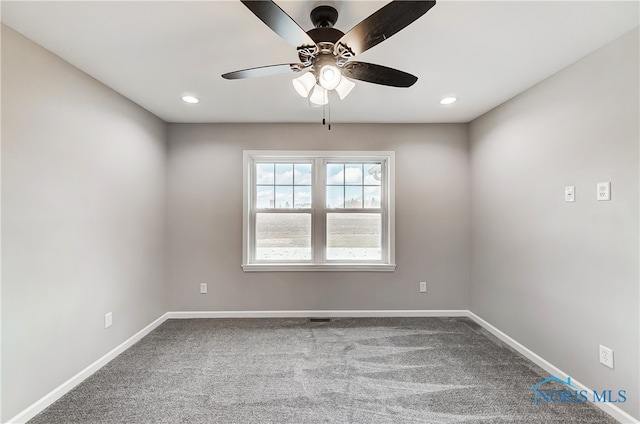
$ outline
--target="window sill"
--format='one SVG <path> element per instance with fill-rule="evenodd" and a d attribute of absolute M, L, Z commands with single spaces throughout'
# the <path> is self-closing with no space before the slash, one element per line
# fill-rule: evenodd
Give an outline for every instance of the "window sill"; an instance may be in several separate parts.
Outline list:
<path fill-rule="evenodd" d="M 377 263 L 369 264 L 318 264 L 294 264 L 280 263 L 278 264 L 243 264 L 242 268 L 244 272 L 310 272 L 334 271 L 347 272 L 395 272 L 396 264 L 381 264 Z"/>

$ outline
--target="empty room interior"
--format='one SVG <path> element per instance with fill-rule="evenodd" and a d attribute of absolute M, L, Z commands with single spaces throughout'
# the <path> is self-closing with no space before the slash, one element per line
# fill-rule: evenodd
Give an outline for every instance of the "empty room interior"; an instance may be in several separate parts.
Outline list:
<path fill-rule="evenodd" d="M 35 423 L 636 423 L 640 422 L 640 3 L 636 1 L 421 1 L 244 1 L 153 1 L 1 2 L 1 423 Z"/>

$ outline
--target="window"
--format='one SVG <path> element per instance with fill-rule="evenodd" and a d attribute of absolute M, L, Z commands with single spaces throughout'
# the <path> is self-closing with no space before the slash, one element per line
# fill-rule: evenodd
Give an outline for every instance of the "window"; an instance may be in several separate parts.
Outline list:
<path fill-rule="evenodd" d="M 358 271 L 393 271 L 395 267 L 394 240 L 393 152 L 296 152 L 244 151 L 244 164 L 243 271 L 311 271 L 315 270 Z"/>

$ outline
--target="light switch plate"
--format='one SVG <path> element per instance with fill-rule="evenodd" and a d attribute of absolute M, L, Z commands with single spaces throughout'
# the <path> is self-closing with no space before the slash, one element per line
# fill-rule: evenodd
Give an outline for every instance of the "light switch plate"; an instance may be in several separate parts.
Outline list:
<path fill-rule="evenodd" d="M 575 186 L 566 186 L 565 189 L 565 202 L 575 202 Z"/>
<path fill-rule="evenodd" d="M 611 200 L 611 183 L 609 182 L 600 182 L 602 183 L 597 183 L 597 200 L 600 201 L 607 201 Z"/>

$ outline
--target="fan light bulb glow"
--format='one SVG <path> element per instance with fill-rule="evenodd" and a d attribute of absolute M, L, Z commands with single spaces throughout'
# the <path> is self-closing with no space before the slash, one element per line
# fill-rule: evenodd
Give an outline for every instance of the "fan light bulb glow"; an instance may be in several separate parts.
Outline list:
<path fill-rule="evenodd" d="M 306 72 L 301 76 L 292 80 L 293 85 L 298 94 L 299 94 L 303 97 L 308 97 L 316 82 L 315 77 L 312 72 Z"/>
<path fill-rule="evenodd" d="M 328 90 L 331 90 L 336 88 L 340 82 L 341 78 L 341 74 L 337 67 L 330 65 L 326 65 L 321 68 L 320 73 L 319 81 L 321 86 Z"/>
<path fill-rule="evenodd" d="M 457 98 L 455 97 L 446 97 L 440 100 L 440 104 L 445 105 L 453 104 L 453 103 L 457 101 Z"/>
<path fill-rule="evenodd" d="M 192 104 L 195 104 L 199 102 L 199 99 L 193 96 L 183 96 L 182 99 L 184 102 Z"/>
<path fill-rule="evenodd" d="M 333 81 L 335 78 L 335 74 L 334 70 L 328 67 L 327 68 L 323 70 L 323 79 L 325 82 L 329 81 Z"/>

